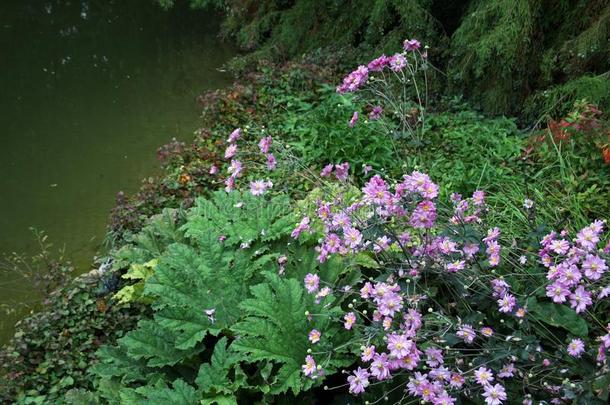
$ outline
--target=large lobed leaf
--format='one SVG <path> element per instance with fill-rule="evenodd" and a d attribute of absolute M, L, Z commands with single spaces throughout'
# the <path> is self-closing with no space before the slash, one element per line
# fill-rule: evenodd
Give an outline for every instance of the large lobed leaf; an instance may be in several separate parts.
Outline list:
<path fill-rule="evenodd" d="M 218 238 L 222 236 L 226 238 L 224 244 L 231 246 L 243 243 L 252 243 L 258 240 L 265 242 L 274 240 L 289 233 L 294 225 L 294 220 L 291 213 L 288 196 L 281 195 L 269 199 L 254 196 L 248 193 L 216 191 L 211 199 L 197 199 L 195 206 L 189 211 L 188 221 L 182 228 L 187 236 L 196 241 L 205 240 L 210 237 Z"/>
<path fill-rule="evenodd" d="M 248 316 L 231 328 L 238 336 L 231 346 L 234 350 L 247 354 L 247 362 L 274 362 L 280 366 L 274 376 L 275 380 L 271 384 L 270 394 L 284 393 L 291 389 L 295 395 L 313 386 L 313 380 L 304 378 L 301 371 L 301 367 L 307 354 L 309 343 L 307 337 L 309 331 L 315 327 L 323 331 L 324 339 L 331 340 L 338 330 L 328 327 L 330 318 L 337 315 L 337 308 L 328 310 L 326 306 L 316 306 L 316 320 L 308 321 L 305 311 L 313 309 L 311 297 L 305 295 L 301 282 L 294 279 L 283 279 L 272 273 L 266 273 L 267 282 L 251 287 L 253 298 L 245 300 L 241 306 Z M 335 357 L 328 360 L 324 365 L 326 371 L 331 372 L 337 365 L 346 365 L 345 359 L 338 353 Z"/>

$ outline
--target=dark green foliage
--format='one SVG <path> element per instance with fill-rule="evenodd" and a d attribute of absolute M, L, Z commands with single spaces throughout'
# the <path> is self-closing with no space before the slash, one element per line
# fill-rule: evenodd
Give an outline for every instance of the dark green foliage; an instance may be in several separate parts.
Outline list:
<path fill-rule="evenodd" d="M 520 166 L 520 157 L 525 137 L 518 130 L 514 120 L 503 118 L 490 119 L 471 111 L 466 110 L 453 113 L 441 113 L 431 115 L 428 120 L 430 129 L 425 136 L 425 141 L 434 147 L 425 148 L 419 153 L 406 153 L 405 160 L 408 169 L 417 168 L 427 173 L 434 179 L 444 186 L 444 193 L 457 192 L 467 195 L 478 189 L 493 191 L 501 179 L 519 176 Z"/>
<path fill-rule="evenodd" d="M 274 374 L 269 389 L 269 394 L 278 394 L 291 390 L 295 395 L 314 386 L 314 380 L 302 378 L 301 366 L 307 354 L 308 347 L 307 334 L 313 328 L 324 331 L 324 341 L 332 341 L 339 329 L 330 327 L 332 317 L 338 318 L 342 313 L 340 308 L 331 306 L 331 300 L 326 300 L 328 305 L 314 306 L 312 296 L 306 296 L 301 282 L 294 279 L 282 279 L 273 273 L 267 273 L 267 282 L 251 287 L 253 298 L 245 300 L 240 306 L 246 313 L 245 319 L 230 328 L 239 336 L 231 347 L 238 352 L 246 354 L 245 360 L 249 362 L 273 362 L 282 365 Z M 323 365 L 325 372 L 332 374 L 338 366 L 351 364 L 350 360 L 341 357 L 339 353 L 329 353 L 328 360 Z M 315 319 L 311 321 L 307 320 L 306 311 L 316 312 Z"/>
<path fill-rule="evenodd" d="M 607 74 L 596 76 L 586 74 L 582 76 L 564 83 L 536 93 L 526 99 L 524 104 L 523 117 L 526 122 L 534 122 L 538 119 L 546 115 L 555 118 L 566 116 L 572 109 L 575 101 L 585 99 L 599 106 L 602 111 L 610 111 L 610 76 Z"/>
<path fill-rule="evenodd" d="M 339 163 L 343 161 L 348 161 L 354 170 L 360 172 L 364 165 L 371 165 L 373 168 L 391 170 L 397 167 L 392 141 L 384 131 L 383 127 L 375 122 L 363 123 L 366 119 L 366 112 L 358 106 L 350 95 L 345 96 L 336 94 L 334 88 L 326 87 L 321 90 L 322 100 L 314 106 L 305 106 L 292 110 L 283 117 L 283 123 L 282 132 L 288 135 L 288 139 L 298 152 L 304 164 L 322 166 L 328 163 Z M 349 128 L 348 123 L 355 110 L 360 110 L 361 120 L 354 128 Z"/>
<path fill-rule="evenodd" d="M 269 272 L 263 279 L 263 270 L 277 272 L 275 260 L 279 255 L 273 247 L 290 232 L 295 222 L 286 196 L 263 198 L 244 193 L 218 191 L 209 199 L 198 199 L 186 213 L 186 222 L 178 230 L 172 225 L 154 225 L 154 229 L 163 230 L 153 239 L 150 226 L 133 239 L 139 242 L 130 249 L 141 252 L 131 257 L 148 260 L 151 253 L 158 254 L 153 276 L 144 281 L 144 295 L 152 299 L 153 318 L 140 321 L 138 327 L 119 339 L 117 346 L 99 349 L 100 362 L 93 367 L 98 394 L 110 401 L 141 403 L 161 400 L 165 403 L 194 403 L 202 399 L 207 403 L 236 403 L 237 395 L 274 395 L 290 391 L 295 395 L 312 385 L 312 381 L 302 379 L 301 368 L 308 347 L 307 334 L 314 326 L 323 330 L 329 342 L 339 329 L 330 327 L 330 316 L 339 309 L 331 306 L 321 310 L 320 320 L 307 321 L 305 311 L 314 309 L 311 296 L 305 294 L 302 281 L 293 279 L 283 280 Z M 328 371 L 346 362 L 336 355 L 327 362 Z M 245 373 L 249 363 L 254 365 L 255 375 Z M 172 222 L 172 216 L 165 215 L 158 219 Z M 166 238 L 162 245 L 149 242 Z M 291 342 L 289 350 L 284 346 L 287 341 Z M 153 250 L 143 254 L 148 245 Z"/>
<path fill-rule="evenodd" d="M 537 321 L 546 323 L 552 326 L 562 328 L 577 336 L 587 337 L 588 331 L 587 322 L 572 309 L 564 305 L 561 305 L 546 301 L 544 302 L 538 302 L 535 297 L 530 297 L 527 301 L 527 306 L 528 310 Z"/>
<path fill-rule="evenodd" d="M 531 99 L 527 117 L 531 121 L 539 118 L 541 113 L 552 111 L 556 106 L 545 100 L 544 89 L 554 84 L 576 79 L 587 72 L 602 74 L 610 67 L 610 46 L 608 40 L 608 33 L 610 29 L 610 7 L 603 1 L 579 0 L 546 1 L 526 0 L 478 0 L 470 3 L 460 26 L 451 38 L 451 58 L 448 65 L 450 83 L 454 89 L 465 95 L 477 106 L 490 113 L 522 113 L 522 103 L 529 95 L 540 93 Z M 581 86 L 577 95 L 572 90 L 563 95 L 565 103 L 572 104 L 577 98 L 588 97 L 599 99 L 599 91 L 591 87 Z M 608 78 L 598 77 L 598 82 L 603 80 L 607 82 Z M 572 89 L 579 85 L 573 84 Z"/>
<path fill-rule="evenodd" d="M 585 75 L 597 76 L 597 82 L 604 81 L 603 88 L 608 88 L 606 72 L 610 69 L 610 7 L 605 0 L 497 0 L 443 1 L 417 0 L 334 1 L 310 0 L 266 1 L 241 0 L 225 3 L 226 15 L 224 29 L 227 34 L 233 36 L 243 48 L 256 51 L 245 58 L 247 64 L 263 58 L 280 60 L 326 49 L 341 55 L 341 49 L 356 48 L 357 59 L 338 58 L 330 63 L 344 72 L 383 52 L 395 52 L 406 38 L 417 38 L 432 48 L 430 53 L 433 64 L 447 72 L 447 85 L 440 94 L 462 94 L 476 107 L 490 114 L 522 114 L 524 100 L 529 99 L 524 118 L 530 123 L 538 119 L 541 113 L 564 113 L 555 104 L 557 99 L 545 97 L 545 91 L 554 86 L 569 85 Z M 566 94 L 562 94 L 564 106 L 569 106 L 577 98 L 586 97 L 600 104 L 601 89 L 574 83 Z M 190 1 L 193 6 L 205 5 L 206 1 Z M 577 85 L 579 94 L 571 94 Z M 600 106 L 608 106 L 607 98 Z"/>
<path fill-rule="evenodd" d="M 538 6 L 532 6 L 536 3 L 525 0 L 478 0 L 471 3 L 460 26 L 452 37 L 452 56 L 448 66 L 450 83 L 475 104 L 493 113 L 507 112 L 514 108 L 523 90 L 531 87 L 529 72 L 531 68 L 530 63 L 533 56 L 533 48 L 530 43 L 535 30 L 535 18 L 539 11 Z"/>
<path fill-rule="evenodd" d="M 146 317 L 146 311 L 136 306 L 117 306 L 110 301 L 108 296 L 97 296 L 96 292 L 97 281 L 91 281 L 81 278 L 51 295 L 47 306 L 44 310 L 21 321 L 17 326 L 17 331 L 11 342 L 0 351 L 0 400 L 3 404 L 22 397 L 37 398 L 38 403 L 56 403 L 72 388 L 92 388 L 91 381 L 87 374 L 91 363 L 95 362 L 97 349 L 103 344 L 112 344 L 128 330 L 132 329 L 138 320 Z"/>

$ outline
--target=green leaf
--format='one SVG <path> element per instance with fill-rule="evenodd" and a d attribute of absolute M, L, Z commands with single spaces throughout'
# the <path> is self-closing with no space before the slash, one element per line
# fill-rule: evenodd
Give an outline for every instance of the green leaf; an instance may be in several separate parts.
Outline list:
<path fill-rule="evenodd" d="M 147 386 L 141 387 L 135 390 L 135 391 L 147 399 L 141 403 L 147 404 L 182 405 L 194 405 L 199 403 L 199 396 L 194 388 L 179 378 L 173 382 L 173 388 L 165 387 L 153 387 Z"/>
<path fill-rule="evenodd" d="M 154 259 L 144 264 L 139 264 L 135 263 L 131 265 L 127 273 L 126 273 L 121 277 L 125 279 L 138 280 L 135 284 L 126 286 L 125 286 L 112 297 L 120 302 L 118 303 L 126 303 L 136 301 L 141 301 L 144 288 L 145 281 L 149 279 L 154 273 L 154 269 L 157 263 L 157 259 Z"/>
<path fill-rule="evenodd" d="M 228 378 L 229 369 L 238 362 L 239 358 L 231 351 L 227 349 L 227 338 L 225 336 L 216 343 L 210 364 L 206 363 L 201 366 L 197 377 L 195 381 L 202 391 L 206 393 L 215 395 L 219 393 L 224 394 L 231 394 L 236 388 Z"/>
<path fill-rule="evenodd" d="M 534 296 L 527 299 L 527 308 L 529 313 L 537 320 L 556 327 L 562 328 L 577 336 L 586 337 L 588 334 L 588 329 L 586 321 L 581 317 L 572 309 L 566 306 L 550 302 L 538 302 Z"/>
<path fill-rule="evenodd" d="M 292 230 L 293 222 L 288 197 L 284 195 L 274 197 L 270 200 L 247 193 L 218 191 L 213 194 L 213 199 L 198 199 L 188 215 L 189 221 L 181 228 L 186 232 L 186 236 L 195 240 L 224 237 L 224 244 L 228 246 L 238 245 L 244 242 L 251 243 L 258 240 L 265 241 L 271 241 L 288 234 Z"/>
<path fill-rule="evenodd" d="M 368 254 L 364 252 L 359 252 L 359 253 L 355 255 L 355 263 L 360 266 L 367 269 L 376 269 L 380 268 L 380 265 Z"/>
<path fill-rule="evenodd" d="M 233 395 L 219 395 L 212 398 L 208 398 L 204 399 L 201 400 L 201 405 L 237 405 L 238 403 L 236 397 Z"/>
<path fill-rule="evenodd" d="M 309 322 L 304 311 L 314 310 L 311 296 L 305 296 L 302 283 L 294 279 L 282 279 L 274 273 L 266 273 L 267 282 L 251 287 L 254 298 L 245 300 L 241 306 L 248 316 L 231 328 L 238 336 L 231 346 L 234 350 L 247 354 L 247 362 L 264 362 L 271 361 L 280 365 L 271 384 L 270 394 L 284 393 L 291 389 L 295 395 L 313 385 L 314 381 L 303 377 L 301 370 L 309 345 L 306 334 L 315 327 L 322 331 L 325 340 L 331 340 L 334 333 L 326 327 L 330 318 L 330 310 L 320 306 L 314 308 L 321 323 Z M 337 364 L 343 360 L 339 353 L 336 358 L 331 357 L 323 366 L 330 375 Z"/>
<path fill-rule="evenodd" d="M 146 320 L 139 322 L 137 329 L 129 332 L 128 334 L 119 340 L 120 344 L 126 348 L 128 356 L 136 360 L 143 359 L 147 359 L 147 366 L 152 367 L 158 367 L 175 364 L 200 352 L 202 348 L 192 348 L 189 350 L 180 350 L 175 347 L 175 337 L 171 330 L 166 329 L 157 323 L 151 320 Z"/>

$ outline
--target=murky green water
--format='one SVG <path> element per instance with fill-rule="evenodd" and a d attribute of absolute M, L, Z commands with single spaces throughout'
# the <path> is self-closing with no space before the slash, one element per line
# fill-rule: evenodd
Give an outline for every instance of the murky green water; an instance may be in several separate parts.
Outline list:
<path fill-rule="evenodd" d="M 46 0 L 1 0 L 0 5 L 0 200 L 0 254 L 12 252 L 37 253 L 29 230 L 31 226 L 45 230 L 56 246 L 65 245 L 69 257 L 81 272 L 89 270 L 92 258 L 103 239 L 108 214 L 118 191 L 134 192 L 139 186 L 141 179 L 155 173 L 155 148 L 173 138 L 190 139 L 197 126 L 199 112 L 193 99 L 205 89 L 224 87 L 231 79 L 216 69 L 235 53 L 230 44 L 222 43 L 217 37 L 217 16 L 177 9 L 167 14 L 154 5 L 152 0 Z M 10 274 L 2 274 L 0 285 L 0 305 L 16 305 L 37 296 L 32 286 L 14 280 Z M 0 315 L 0 342 L 5 341 L 19 312 L 10 316 Z"/>

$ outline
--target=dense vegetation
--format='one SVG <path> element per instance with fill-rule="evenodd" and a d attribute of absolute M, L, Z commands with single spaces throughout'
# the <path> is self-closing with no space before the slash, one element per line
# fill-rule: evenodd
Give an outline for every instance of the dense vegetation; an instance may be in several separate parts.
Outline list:
<path fill-rule="evenodd" d="M 492 0 L 435 1 L 429 0 L 388 1 L 384 0 L 332 1 L 317 0 L 257 1 L 188 0 L 192 7 L 215 7 L 225 9 L 228 16 L 224 23 L 225 34 L 233 36 L 240 46 L 255 51 L 245 59 L 272 58 L 290 58 L 312 51 L 327 53 L 348 47 L 356 48 L 355 54 L 366 58 L 384 52 L 392 52 L 408 37 L 415 37 L 434 48 L 431 57 L 435 65 L 446 73 L 438 76 L 437 89 L 443 94 L 463 97 L 486 113 L 518 115 L 529 124 L 544 114 L 556 116 L 567 113 L 575 100 L 586 98 L 607 110 L 610 105 L 610 46 L 608 40 L 610 32 L 610 5 L 604 0 Z M 342 54 L 339 63 L 355 63 L 353 58 Z M 157 0 L 166 7 L 171 7 L 173 0 Z"/>
<path fill-rule="evenodd" d="M 254 58 L 279 49 L 284 57 L 314 50 L 299 61 L 258 63 L 243 72 L 234 86 L 200 96 L 204 123 L 191 145 L 174 141 L 158 149 L 163 174 L 145 182 L 136 196 L 119 195 L 109 224 L 107 268 L 52 293 L 46 310 L 21 322 L 14 340 L 1 352 L 0 399 L 20 403 L 232 404 L 237 403 L 331 403 L 424 401 L 435 404 L 565 403 L 602 404 L 608 400 L 610 334 L 607 218 L 610 211 L 610 128 L 603 107 L 607 100 L 586 90 L 587 73 L 606 68 L 607 43 L 602 41 L 596 51 L 562 69 L 562 78 L 541 69 L 571 41 L 596 41 L 607 20 L 608 8 L 601 2 L 565 2 L 569 13 L 588 16 L 575 22 L 546 11 L 536 2 L 471 2 L 450 6 L 435 2 L 375 2 L 346 10 L 343 2 L 194 2 L 227 8 L 226 29 L 257 51 Z M 513 118 L 484 116 L 461 98 L 438 97 L 445 79 L 456 93 L 488 111 L 540 115 L 540 103 L 553 102 L 553 114 L 526 131 Z M 447 55 L 403 37 L 417 30 L 428 44 L 448 47 Z M 374 49 L 392 52 L 392 58 L 361 59 Z M 364 66 L 341 78 L 351 57 Z M 447 80 L 430 66 L 437 63 L 447 68 Z M 336 31 L 334 52 L 322 50 Z M 560 82 L 543 98 L 538 92 Z M 552 17 L 560 20 L 559 27 L 549 25 Z M 596 92 L 601 84 L 588 82 Z"/>

